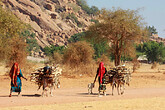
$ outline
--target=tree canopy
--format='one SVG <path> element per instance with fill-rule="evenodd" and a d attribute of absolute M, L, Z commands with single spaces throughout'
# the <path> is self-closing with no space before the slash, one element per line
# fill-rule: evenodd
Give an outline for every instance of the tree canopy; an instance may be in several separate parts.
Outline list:
<path fill-rule="evenodd" d="M 145 27 L 147 28 L 149 32 L 149 36 L 151 36 L 153 34 L 158 34 L 158 33 L 155 27 L 154 26 L 150 27 L 152 26 L 147 26 L 149 27 Z"/>
<path fill-rule="evenodd" d="M 23 37 L 20 37 L 20 33 L 25 29 L 25 24 L 21 22 L 18 18 L 9 11 L 0 7 L 0 57 L 1 61 L 2 61 L 6 60 L 9 64 L 15 62 L 16 60 L 19 64 L 20 63 L 22 62 L 26 55 L 26 44 Z"/>
<path fill-rule="evenodd" d="M 115 57 L 115 64 L 116 66 L 120 64 L 120 60 L 122 55 L 132 56 L 135 55 L 135 50 L 133 45 L 142 39 L 142 37 L 146 36 L 146 30 L 144 24 L 140 15 L 138 15 L 138 10 L 124 10 L 119 8 L 117 9 L 107 10 L 103 9 L 100 11 L 100 15 L 99 19 L 100 23 L 95 24 L 89 28 L 88 32 L 87 37 L 90 38 L 94 36 L 94 34 L 96 35 L 97 39 L 104 39 L 108 41 L 109 45 L 111 48 L 111 52 Z"/>
<path fill-rule="evenodd" d="M 145 44 L 139 45 L 137 47 L 137 51 L 138 51 L 146 55 L 149 61 L 151 61 L 153 64 L 156 60 L 156 62 L 162 62 L 164 60 L 165 54 L 165 47 L 163 43 L 158 43 L 154 41 L 151 41 L 147 42 L 143 43 Z"/>

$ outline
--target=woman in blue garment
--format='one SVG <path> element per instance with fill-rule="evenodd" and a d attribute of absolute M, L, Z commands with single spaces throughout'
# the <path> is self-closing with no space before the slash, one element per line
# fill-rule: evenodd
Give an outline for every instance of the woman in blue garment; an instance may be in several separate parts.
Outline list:
<path fill-rule="evenodd" d="M 21 77 L 25 79 L 26 80 L 27 80 L 22 74 L 21 69 L 19 69 L 19 67 L 18 63 L 14 63 L 11 69 L 9 74 L 11 79 L 11 86 L 9 98 L 10 97 L 12 96 L 12 92 L 18 92 L 18 96 L 20 94 L 22 85 L 21 78 Z"/>

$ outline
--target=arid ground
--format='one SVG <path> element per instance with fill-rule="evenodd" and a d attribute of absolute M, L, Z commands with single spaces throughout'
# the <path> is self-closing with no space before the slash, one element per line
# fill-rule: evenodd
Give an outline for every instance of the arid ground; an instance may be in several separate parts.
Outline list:
<path fill-rule="evenodd" d="M 0 110 L 122 110 L 164 110 L 165 108 L 165 65 L 160 65 L 155 69 L 151 69 L 151 65 L 146 64 L 142 64 L 140 68 L 135 72 L 137 73 L 132 73 L 132 77 L 131 79 L 130 86 L 126 85 L 124 94 L 118 96 L 116 88 L 114 92 L 114 96 L 112 96 L 112 90 L 110 85 L 107 85 L 107 96 L 98 97 L 98 83 L 95 84 L 94 91 L 93 89 L 94 94 L 88 96 L 87 84 L 93 82 L 95 75 L 92 77 L 86 76 L 82 76 L 75 78 L 67 78 L 62 75 L 60 79 L 61 83 L 61 88 L 53 91 L 54 97 L 41 97 L 42 89 L 37 91 L 37 85 L 32 82 L 22 79 L 23 84 L 22 89 L 21 96 L 17 97 L 17 93 L 13 93 L 13 97 L 8 97 L 10 88 L 10 80 L 8 76 L 0 75 Z"/>

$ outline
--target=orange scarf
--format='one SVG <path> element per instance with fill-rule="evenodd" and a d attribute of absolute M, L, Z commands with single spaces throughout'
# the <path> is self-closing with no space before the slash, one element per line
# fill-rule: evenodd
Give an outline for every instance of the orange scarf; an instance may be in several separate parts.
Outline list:
<path fill-rule="evenodd" d="M 19 69 L 18 63 L 14 63 L 11 69 L 9 74 L 12 82 L 13 82 L 14 86 L 18 85 L 17 84 L 17 74 L 18 76 L 20 72 Z"/>
<path fill-rule="evenodd" d="M 100 78 L 100 82 L 102 85 L 102 79 L 105 72 L 105 70 L 104 63 L 102 61 L 99 65 L 99 74 L 98 74 Z"/>

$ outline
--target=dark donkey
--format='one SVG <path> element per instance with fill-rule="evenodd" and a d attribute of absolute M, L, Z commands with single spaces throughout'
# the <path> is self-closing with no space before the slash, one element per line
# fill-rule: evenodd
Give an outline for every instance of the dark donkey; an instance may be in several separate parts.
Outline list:
<path fill-rule="evenodd" d="M 112 88 L 112 94 L 113 96 L 114 87 L 117 87 L 118 95 L 122 94 L 121 95 L 124 93 L 125 85 L 126 84 L 128 84 L 129 85 L 131 74 L 129 71 L 124 72 L 120 72 L 116 69 L 112 69 L 114 70 L 109 70 L 104 76 L 105 82 L 103 83 L 107 84 L 111 84 Z M 120 92 L 119 90 L 120 87 Z"/>
<path fill-rule="evenodd" d="M 43 86 L 43 90 L 42 95 L 43 97 L 46 91 L 46 96 L 48 96 L 48 93 L 47 93 L 50 88 L 50 95 L 53 96 L 53 89 L 54 85 L 53 78 L 51 75 L 46 75 L 42 76 L 42 81 L 41 82 Z"/>

